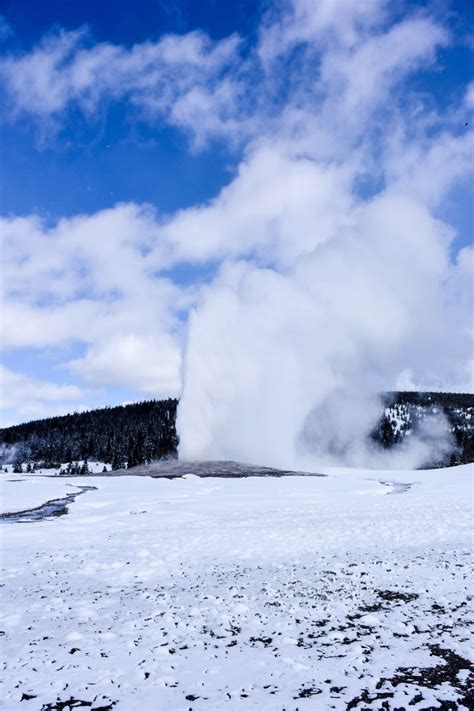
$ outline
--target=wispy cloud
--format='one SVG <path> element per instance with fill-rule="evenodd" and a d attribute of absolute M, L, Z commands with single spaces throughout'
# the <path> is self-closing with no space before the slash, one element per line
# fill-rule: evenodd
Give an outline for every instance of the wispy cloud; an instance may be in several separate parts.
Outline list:
<path fill-rule="evenodd" d="M 0 62 L 0 71 L 12 118 L 28 116 L 44 131 L 58 131 L 66 120 L 69 108 L 78 109 L 90 120 L 94 121 L 100 108 L 110 102 L 126 101 L 142 119 L 174 123 L 190 130 L 197 140 L 205 138 L 209 130 L 218 126 L 232 110 L 233 95 L 223 74 L 237 61 L 240 39 L 235 35 L 215 43 L 198 30 L 181 36 L 168 34 L 157 42 L 144 42 L 130 48 L 105 42 L 93 44 L 85 27 L 74 31 L 59 31 L 46 35 L 39 45 L 27 53 L 6 55 Z M 196 114 L 196 118 L 190 120 L 190 113 Z"/>
<path fill-rule="evenodd" d="M 333 123 L 332 140 L 339 140 L 337 128 L 347 137 L 362 130 L 368 115 L 376 106 L 380 107 L 403 77 L 432 59 L 437 48 L 447 43 L 449 34 L 429 17 L 408 17 L 395 24 L 390 22 L 385 0 L 356 3 L 336 0 L 317 2 L 297 0 L 282 6 L 278 4 L 263 18 L 258 43 L 252 47 L 236 34 L 216 42 L 198 30 L 182 35 L 168 35 L 155 42 L 148 41 L 128 47 L 105 42 L 94 43 L 86 28 L 50 33 L 27 53 L 6 55 L 0 62 L 0 71 L 11 119 L 27 117 L 35 123 L 42 136 L 59 131 L 69 121 L 69 112 L 79 110 L 87 120 L 94 121 L 108 105 L 121 101 L 127 106 L 130 117 L 156 124 L 173 125 L 185 131 L 198 149 L 214 137 L 237 143 L 254 139 L 281 125 L 283 118 L 290 125 L 296 110 L 311 111 L 312 127 L 321 132 L 326 130 L 330 115 Z"/>

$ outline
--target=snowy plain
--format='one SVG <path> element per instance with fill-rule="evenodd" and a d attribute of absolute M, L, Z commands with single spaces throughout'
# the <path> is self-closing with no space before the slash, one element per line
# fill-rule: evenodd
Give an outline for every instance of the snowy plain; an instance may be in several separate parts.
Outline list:
<path fill-rule="evenodd" d="M 96 487 L 77 496 L 63 516 L 26 523 L 3 519 L 0 523 L 2 562 L 1 616 L 3 671 L 2 709 L 42 709 L 75 708 L 141 710 L 306 709 L 463 709 L 472 707 L 473 644 L 468 618 L 471 611 L 472 496 L 473 466 L 431 471 L 393 472 L 326 470 L 324 477 L 255 477 L 232 479 L 186 477 L 171 480 L 137 476 L 50 477 L 1 473 L 2 511 L 21 511 L 68 494 L 83 485 Z"/>

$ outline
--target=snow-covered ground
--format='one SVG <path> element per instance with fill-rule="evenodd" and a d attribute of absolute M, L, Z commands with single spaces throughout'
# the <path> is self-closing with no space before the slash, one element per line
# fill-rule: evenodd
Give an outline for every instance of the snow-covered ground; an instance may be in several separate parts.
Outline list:
<path fill-rule="evenodd" d="M 30 523 L 1 521 L 2 555 L 1 621 L 4 689 L 2 709 L 63 709 L 69 699 L 91 709 L 218 709 L 388 709 L 468 708 L 472 646 L 469 627 L 473 466 L 427 472 L 327 472 L 327 477 L 153 479 L 146 477 L 45 478 L 1 473 L 4 511 L 21 511 L 72 492 L 82 485 L 97 487 L 76 497 L 67 515 Z"/>
<path fill-rule="evenodd" d="M 3 474 L 0 480 L 0 513 L 11 511 L 15 512 L 38 507 L 45 502 L 62 498 L 77 490 L 77 479 L 28 475 L 15 474 L 7 477 Z M 84 483 L 88 483 L 89 477 Z"/>
<path fill-rule="evenodd" d="M 81 485 L 89 485 L 90 476 L 83 479 L 60 476 L 57 469 L 44 469 L 31 473 L 25 472 L 21 474 L 13 472 L 13 465 L 6 465 L 7 472 L 2 471 L 0 475 L 0 513 L 21 511 L 38 507 L 47 501 L 53 501 L 78 492 Z M 90 462 L 89 467 L 92 473 L 102 473 L 104 463 Z"/>

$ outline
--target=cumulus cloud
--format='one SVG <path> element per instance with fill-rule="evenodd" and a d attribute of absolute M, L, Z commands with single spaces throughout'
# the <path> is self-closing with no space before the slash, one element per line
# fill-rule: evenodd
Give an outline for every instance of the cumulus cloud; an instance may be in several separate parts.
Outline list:
<path fill-rule="evenodd" d="M 82 376 L 85 382 L 90 385 L 127 387 L 149 397 L 166 397 L 179 395 L 180 389 L 181 352 L 175 341 L 167 335 L 158 338 L 153 334 L 137 334 L 129 332 L 123 335 L 114 335 L 104 341 L 100 341 L 89 350 L 84 358 L 72 360 L 67 364 L 72 371 Z"/>
<path fill-rule="evenodd" d="M 254 151 L 240 166 L 236 178 L 209 204 L 181 211 L 163 226 L 162 233 L 170 247 L 169 258 L 197 263 L 228 258 L 254 257 L 265 263 L 283 265 L 300 255 L 302 251 L 310 252 L 317 243 L 326 241 L 346 220 L 351 200 L 344 188 L 348 171 L 345 166 L 324 167 L 302 156 L 298 157 L 288 152 L 286 143 L 274 143 Z"/>
<path fill-rule="evenodd" d="M 79 387 L 68 384 L 60 385 L 56 383 L 33 378 L 27 376 L 0 365 L 0 409 L 6 412 L 7 416 L 2 425 L 10 425 L 8 418 L 14 416 L 30 419 L 47 416 L 47 414 L 58 414 L 80 408 L 81 399 L 84 395 L 84 391 Z"/>
<path fill-rule="evenodd" d="M 168 279 L 157 277 L 148 255 L 156 242 L 159 226 L 154 212 L 150 207 L 127 204 L 94 214 L 65 219 L 48 228 L 39 218 L 4 218 L 0 222 L 3 239 L 4 264 L 2 286 L 3 303 L 2 318 L 4 348 L 57 346 L 72 342 L 86 344 L 86 354 L 68 365 L 72 371 L 81 374 L 86 381 L 98 385 L 121 385 L 146 394 L 176 394 L 179 389 L 180 357 L 180 310 L 186 306 L 188 296 Z"/>

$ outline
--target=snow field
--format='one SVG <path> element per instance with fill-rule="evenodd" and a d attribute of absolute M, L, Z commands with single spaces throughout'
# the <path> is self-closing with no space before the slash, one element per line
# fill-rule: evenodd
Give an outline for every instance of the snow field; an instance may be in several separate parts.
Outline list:
<path fill-rule="evenodd" d="M 148 709 L 252 709 L 438 708 L 444 702 L 468 709 L 473 640 L 469 637 L 472 466 L 432 472 L 333 472 L 327 477 L 157 480 L 143 477 L 60 479 L 60 486 L 86 484 L 97 488 L 78 497 L 64 517 L 30 523 L 1 524 L 3 577 L 1 626 L 5 682 L 2 697 L 5 709 L 52 709 L 70 699 L 90 704 L 89 708 Z M 39 501 L 37 480 L 31 476 L 4 489 L 6 510 Z M 44 502 L 51 497 L 53 479 L 44 479 Z M 405 492 L 376 480 L 412 484 Z"/>

